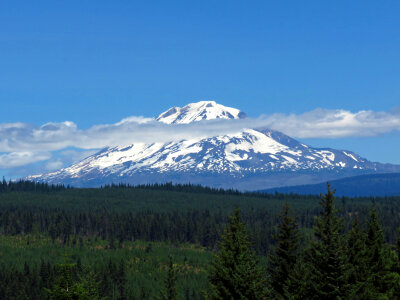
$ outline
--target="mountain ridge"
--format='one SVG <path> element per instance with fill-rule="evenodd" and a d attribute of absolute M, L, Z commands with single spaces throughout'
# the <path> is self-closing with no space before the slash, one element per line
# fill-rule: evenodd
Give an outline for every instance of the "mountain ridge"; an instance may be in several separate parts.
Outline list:
<path fill-rule="evenodd" d="M 338 196 L 359 197 L 366 196 L 400 196 L 400 173 L 385 173 L 383 174 L 371 174 L 348 177 L 341 179 L 334 180 L 329 182 L 336 191 L 335 195 Z M 276 192 L 286 194 L 294 193 L 295 194 L 313 194 L 318 195 L 326 192 L 326 183 L 319 183 L 315 184 L 301 185 L 267 189 L 258 191 L 262 193 L 274 193 Z"/>

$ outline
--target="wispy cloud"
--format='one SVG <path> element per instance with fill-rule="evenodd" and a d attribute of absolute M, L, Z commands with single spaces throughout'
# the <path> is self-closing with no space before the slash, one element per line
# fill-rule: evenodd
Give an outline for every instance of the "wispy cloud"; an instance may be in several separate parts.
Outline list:
<path fill-rule="evenodd" d="M 283 114 L 263 115 L 257 118 L 250 118 L 238 120 L 215 120 L 195 122 L 190 124 L 167 125 L 148 118 L 132 116 L 124 119 L 117 123 L 97 125 L 85 130 L 79 129 L 74 122 L 49 123 L 39 126 L 23 123 L 0 124 L 0 164 L 0 168 L 13 168 L 40 161 L 49 160 L 46 165 L 49 170 L 57 168 L 66 163 L 67 158 L 74 156 L 80 158 L 93 153 L 93 149 L 99 149 L 107 146 L 124 145 L 135 143 L 167 142 L 177 140 L 209 137 L 239 132 L 245 128 L 268 128 L 280 131 L 294 138 L 335 138 L 369 136 L 374 136 L 394 131 L 400 131 L 400 111 L 381 112 L 367 111 L 352 112 L 345 110 L 335 110 L 318 109 L 302 114 Z M 87 153 L 80 151 L 60 153 L 51 160 L 52 152 L 62 150 L 70 147 L 89 150 Z"/>
<path fill-rule="evenodd" d="M 26 165 L 40 161 L 47 160 L 51 158 L 51 153 L 47 152 L 35 152 L 25 151 L 21 151 L 19 152 L 13 152 L 0 154 L 0 169 L 14 168 Z"/>
<path fill-rule="evenodd" d="M 317 109 L 313 111 L 298 115 L 293 115 L 276 114 L 269 116 L 261 116 L 260 122 L 269 128 L 281 131 L 290 136 L 297 138 L 337 138 L 350 137 L 375 136 L 394 131 L 400 131 L 400 110 L 393 110 L 389 112 L 360 111 L 355 113 L 345 110 L 335 110 Z"/>

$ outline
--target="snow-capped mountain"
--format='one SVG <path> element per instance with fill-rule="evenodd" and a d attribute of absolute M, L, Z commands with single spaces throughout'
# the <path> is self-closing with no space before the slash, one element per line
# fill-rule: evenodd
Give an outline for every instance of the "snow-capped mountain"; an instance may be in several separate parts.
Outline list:
<path fill-rule="evenodd" d="M 228 107 L 218 104 L 214 101 L 202 101 L 195 103 L 191 103 L 183 107 L 184 108 L 176 107 L 171 108 L 157 117 L 157 121 L 159 121 L 168 124 L 187 124 L 195 121 L 217 119 L 239 119 L 247 117 L 244 113 L 237 109 Z"/>
<path fill-rule="evenodd" d="M 133 184 L 170 181 L 196 183 L 220 187 L 226 187 L 250 190 L 288 185 L 314 183 L 354 175 L 400 171 L 400 166 L 389 165 L 371 162 L 350 151 L 316 148 L 305 145 L 277 131 L 266 129 L 261 130 L 248 128 L 234 134 L 228 134 L 207 138 L 177 141 L 166 143 L 134 143 L 128 146 L 120 146 L 105 149 L 69 167 L 52 173 L 31 177 L 29 179 L 82 186 L 96 186 L 113 182 L 125 182 Z M 202 120 L 223 119 L 238 119 L 247 117 L 240 110 L 223 106 L 212 101 L 203 101 L 189 104 L 182 108 L 174 107 L 161 114 L 155 120 L 168 124 L 186 124 Z"/>

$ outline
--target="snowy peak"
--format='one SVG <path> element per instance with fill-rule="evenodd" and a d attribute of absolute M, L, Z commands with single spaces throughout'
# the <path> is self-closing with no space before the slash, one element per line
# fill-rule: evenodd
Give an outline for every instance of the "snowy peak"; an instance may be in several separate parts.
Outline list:
<path fill-rule="evenodd" d="M 204 120 L 221 119 L 239 119 L 247 117 L 244 113 L 239 110 L 234 108 L 228 107 L 218 104 L 214 101 L 202 101 L 195 103 L 191 103 L 183 107 L 173 107 L 161 114 L 157 117 L 157 121 L 159 121 L 168 124 L 187 124 L 192 122 Z"/>

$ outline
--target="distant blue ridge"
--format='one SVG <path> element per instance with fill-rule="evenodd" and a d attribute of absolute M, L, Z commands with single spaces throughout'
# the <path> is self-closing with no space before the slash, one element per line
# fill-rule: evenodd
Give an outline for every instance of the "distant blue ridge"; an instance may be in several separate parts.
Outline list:
<path fill-rule="evenodd" d="M 400 196 L 400 173 L 387 173 L 383 174 L 378 174 L 354 176 L 330 181 L 331 186 L 336 190 L 336 196 L 347 196 L 351 197 L 364 196 Z M 275 193 L 275 192 L 287 194 L 293 193 L 296 194 L 318 194 L 325 193 L 327 188 L 326 183 L 317 183 L 319 184 L 314 184 L 291 186 L 261 190 L 258 192 L 267 193 Z"/>

